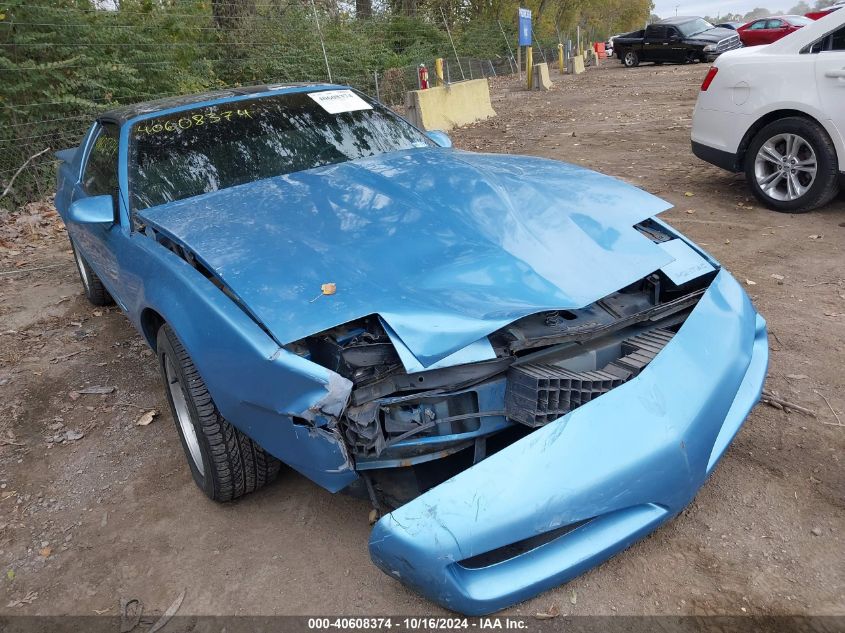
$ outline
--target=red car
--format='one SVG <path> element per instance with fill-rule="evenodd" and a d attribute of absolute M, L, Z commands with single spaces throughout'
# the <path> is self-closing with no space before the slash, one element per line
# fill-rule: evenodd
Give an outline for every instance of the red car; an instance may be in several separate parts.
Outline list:
<path fill-rule="evenodd" d="M 744 25 L 737 30 L 743 45 L 750 46 L 769 44 L 814 21 L 804 16 L 785 15 L 783 16 L 772 16 L 756 20 Z"/>
<path fill-rule="evenodd" d="M 831 6 L 825 9 L 818 11 L 807 13 L 804 16 L 813 20 L 817 20 L 827 15 L 832 12 L 844 7 L 845 6 L 845 2 L 841 1 L 837 1 Z"/>

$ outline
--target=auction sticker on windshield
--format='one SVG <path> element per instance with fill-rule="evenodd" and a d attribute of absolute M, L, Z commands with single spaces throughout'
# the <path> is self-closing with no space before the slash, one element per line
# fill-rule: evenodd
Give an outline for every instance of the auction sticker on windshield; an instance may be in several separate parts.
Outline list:
<path fill-rule="evenodd" d="M 372 109 L 372 106 L 350 90 L 329 90 L 312 93 L 308 93 L 308 96 L 318 104 L 326 111 L 331 114 L 335 114 L 347 112 Z"/>

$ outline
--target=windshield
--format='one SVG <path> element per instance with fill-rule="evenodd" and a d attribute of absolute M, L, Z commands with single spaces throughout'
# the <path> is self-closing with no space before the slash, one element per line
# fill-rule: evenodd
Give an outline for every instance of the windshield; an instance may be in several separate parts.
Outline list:
<path fill-rule="evenodd" d="M 698 19 L 678 25 L 678 27 L 684 37 L 689 37 L 714 28 L 715 27 L 704 19 L 698 18 Z"/>
<path fill-rule="evenodd" d="M 432 146 L 431 141 L 416 129 L 379 104 L 366 100 L 350 90 L 329 90 L 309 93 L 290 93 L 204 106 L 141 121 L 133 125 L 130 134 L 129 178 L 131 207 L 134 211 L 262 179 L 393 151 Z"/>

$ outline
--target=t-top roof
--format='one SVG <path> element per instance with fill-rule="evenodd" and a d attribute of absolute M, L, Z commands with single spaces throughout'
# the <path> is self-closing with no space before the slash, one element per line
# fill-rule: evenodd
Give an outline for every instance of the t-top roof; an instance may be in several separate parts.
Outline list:
<path fill-rule="evenodd" d="M 295 88 L 311 86 L 323 88 L 332 86 L 331 84 L 313 83 L 293 83 L 291 84 L 263 84 L 223 89 L 201 93 L 168 97 L 119 107 L 100 114 L 97 119 L 102 122 L 122 125 L 128 121 L 142 115 L 226 98 L 263 93 L 291 88 Z"/>

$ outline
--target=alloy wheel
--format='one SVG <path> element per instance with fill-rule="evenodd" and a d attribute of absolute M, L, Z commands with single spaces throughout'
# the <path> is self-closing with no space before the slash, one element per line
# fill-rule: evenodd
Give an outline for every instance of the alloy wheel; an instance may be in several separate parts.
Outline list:
<path fill-rule="evenodd" d="M 791 133 L 781 133 L 770 138 L 761 146 L 756 156 L 754 168 L 756 181 L 763 193 L 774 200 L 783 201 L 793 201 L 805 195 L 815 183 L 818 168 L 816 154 L 809 142 L 799 135 Z"/>
<path fill-rule="evenodd" d="M 197 433 L 189 412 L 188 404 L 175 368 L 169 356 L 164 355 L 166 381 L 178 423 L 181 429 L 192 460 L 200 475 L 205 476 L 204 469 Z"/>

